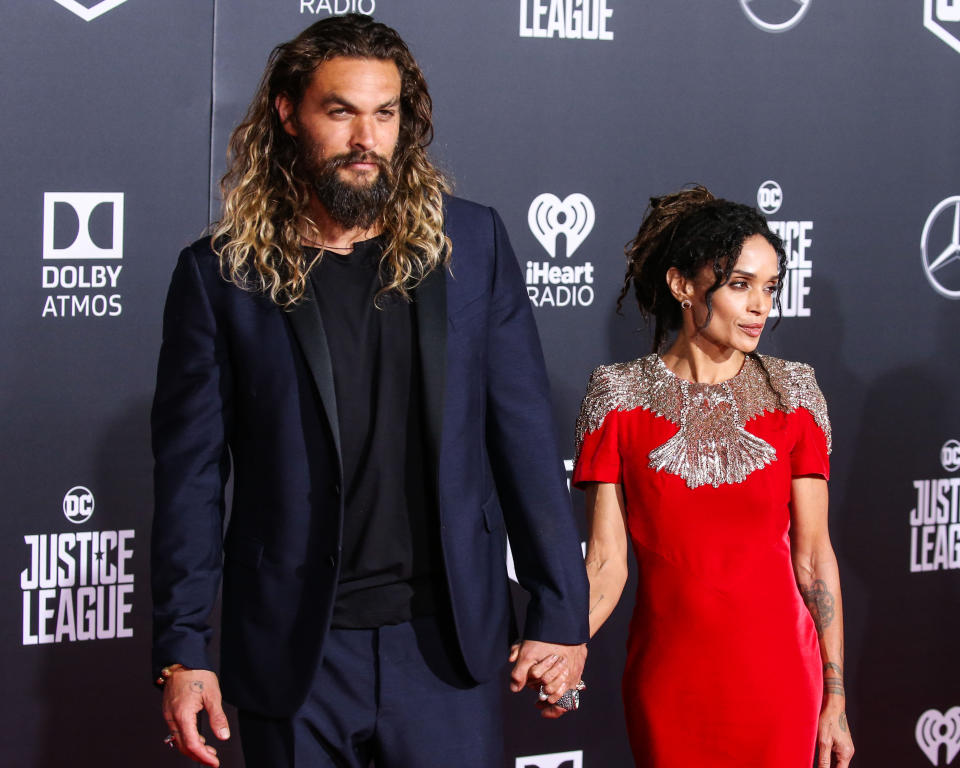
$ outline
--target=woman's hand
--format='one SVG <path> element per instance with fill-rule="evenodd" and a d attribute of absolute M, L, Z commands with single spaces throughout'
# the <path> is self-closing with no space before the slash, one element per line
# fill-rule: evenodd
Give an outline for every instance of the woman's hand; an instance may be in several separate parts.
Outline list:
<path fill-rule="evenodd" d="M 821 712 L 818 725 L 818 746 L 819 754 L 816 768 L 847 768 L 854 753 L 854 747 L 845 711 L 835 707 L 828 707 Z"/>
<path fill-rule="evenodd" d="M 533 653 L 530 664 L 526 669 L 525 675 L 515 667 L 512 676 L 511 690 L 517 692 L 525 686 L 540 691 L 537 706 L 544 718 L 555 719 L 563 716 L 568 711 L 554 703 L 572 686 L 569 682 L 571 675 L 570 662 L 581 671 L 586 654 L 586 646 L 558 646 L 528 641 Z M 524 649 L 524 642 L 518 641 L 511 646 L 509 661 L 519 666 Z M 543 649 L 560 652 L 542 654 Z"/>

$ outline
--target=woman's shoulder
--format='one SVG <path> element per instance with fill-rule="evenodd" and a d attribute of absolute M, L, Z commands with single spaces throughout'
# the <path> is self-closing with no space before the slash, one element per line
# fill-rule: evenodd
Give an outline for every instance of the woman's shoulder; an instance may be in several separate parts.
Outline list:
<path fill-rule="evenodd" d="M 587 385 L 586 397 L 602 401 L 618 401 L 628 394 L 636 392 L 636 386 L 646 378 L 652 377 L 655 373 L 658 360 L 657 355 L 651 354 L 631 361 L 621 362 L 597 366 L 593 371 Z"/>
<path fill-rule="evenodd" d="M 788 413 L 792 413 L 801 408 L 809 412 L 826 436 L 829 451 L 831 444 L 831 429 L 826 400 L 818 384 L 814 369 L 811 365 L 805 363 L 785 360 L 771 356 L 759 355 L 758 357 L 773 389 L 780 394 Z"/>
<path fill-rule="evenodd" d="M 611 413 L 629 411 L 639 408 L 650 408 L 650 399 L 656 385 L 658 359 L 656 355 L 649 355 L 632 361 L 602 365 L 594 369 L 590 377 L 577 421 L 578 446 L 584 435 L 594 431 L 599 428 Z"/>
<path fill-rule="evenodd" d="M 762 364 L 763 371 L 769 378 L 771 386 L 789 399 L 801 399 L 806 395 L 816 392 L 822 398 L 816 379 L 814 368 L 810 365 L 802 362 L 786 360 L 768 355 L 756 355 Z"/>

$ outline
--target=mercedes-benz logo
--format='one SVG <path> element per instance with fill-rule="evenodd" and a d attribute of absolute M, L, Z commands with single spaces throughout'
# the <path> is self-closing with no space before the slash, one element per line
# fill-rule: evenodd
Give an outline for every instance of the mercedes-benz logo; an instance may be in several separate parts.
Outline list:
<path fill-rule="evenodd" d="M 960 196 L 952 196 L 940 202 L 929 215 L 924 226 L 921 239 L 922 261 L 925 274 L 930 283 L 937 292 L 950 299 L 960 299 L 960 255 Z M 931 231 L 936 221 L 945 213 L 952 218 L 952 232 L 949 243 L 944 247 L 930 243 Z M 952 269 L 944 271 L 949 265 L 954 265 Z"/>
<path fill-rule="evenodd" d="M 765 18 L 761 16 L 766 14 L 751 7 L 755 4 L 764 5 L 756 0 L 740 0 L 740 4 L 745 14 L 752 24 L 765 32 L 778 33 L 787 31 L 798 25 L 808 11 L 812 0 L 791 0 L 797 7 L 796 11 L 787 19 L 775 19 Z"/>

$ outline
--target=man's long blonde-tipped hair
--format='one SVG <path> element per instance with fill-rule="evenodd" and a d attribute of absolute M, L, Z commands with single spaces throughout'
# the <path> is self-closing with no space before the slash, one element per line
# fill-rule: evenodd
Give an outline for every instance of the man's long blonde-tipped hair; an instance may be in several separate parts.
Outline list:
<path fill-rule="evenodd" d="M 316 231 L 307 211 L 310 198 L 309 182 L 297 168 L 297 141 L 285 132 L 275 106 L 277 96 L 284 93 L 297 107 L 318 65 L 337 56 L 395 61 L 401 76 L 400 133 L 392 161 L 396 184 L 377 224 L 386 238 L 380 265 L 385 278 L 381 293 L 396 292 L 409 300 L 409 292 L 432 270 L 448 262 L 452 245 L 443 228 L 442 194 L 449 190 L 445 179 L 427 158 L 426 148 L 432 139 L 432 104 L 423 75 L 405 44 L 394 30 L 363 15 L 354 14 L 317 21 L 291 41 L 275 48 L 248 113 L 230 137 L 228 170 L 220 182 L 223 199 L 222 217 L 213 227 L 213 243 L 224 277 L 244 289 L 262 292 L 282 308 L 292 308 L 304 295 L 309 269 L 317 260 L 306 262 L 300 233 Z"/>

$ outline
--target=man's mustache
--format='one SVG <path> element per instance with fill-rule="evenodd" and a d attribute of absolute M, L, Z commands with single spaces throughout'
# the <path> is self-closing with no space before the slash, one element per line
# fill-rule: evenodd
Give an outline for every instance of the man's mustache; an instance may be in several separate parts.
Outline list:
<path fill-rule="evenodd" d="M 390 176 L 393 171 L 388 161 L 383 157 L 375 152 L 369 151 L 355 151 L 349 153 L 333 156 L 327 159 L 324 164 L 330 169 L 335 170 L 354 163 L 375 163 L 382 174 Z"/>

